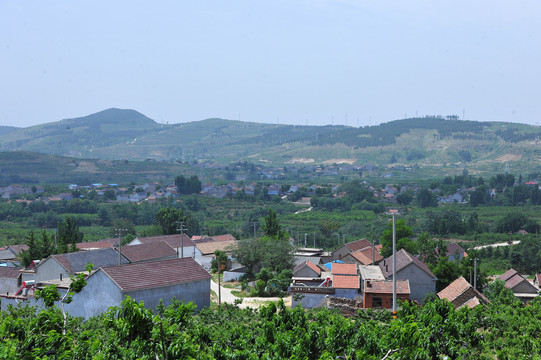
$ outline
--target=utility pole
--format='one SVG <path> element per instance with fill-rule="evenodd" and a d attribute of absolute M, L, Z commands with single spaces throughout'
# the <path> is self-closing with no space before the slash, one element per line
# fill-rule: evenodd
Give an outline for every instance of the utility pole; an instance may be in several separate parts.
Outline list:
<path fill-rule="evenodd" d="M 304 246 L 306 249 L 307 245 L 307 238 L 308 234 L 306 232 L 304 235 Z"/>
<path fill-rule="evenodd" d="M 254 238 L 256 238 L 256 229 L 258 222 L 251 222 L 251 226 L 253 226 L 254 230 Z"/>
<path fill-rule="evenodd" d="M 472 259 L 474 260 L 474 288 L 476 291 L 477 287 L 477 262 L 479 259 L 477 258 Z"/>
<path fill-rule="evenodd" d="M 398 210 L 389 210 L 389 212 L 392 216 L 392 240 L 393 256 L 393 260 L 392 264 L 393 268 L 393 305 L 392 303 L 393 309 L 393 317 L 396 318 L 397 306 L 397 302 L 396 279 L 396 235 L 395 216 L 398 212 Z"/>
<path fill-rule="evenodd" d="M 127 229 L 123 229 L 119 228 L 117 230 L 116 228 L 117 235 L 119 239 L 119 267 L 122 264 L 121 259 L 122 255 L 121 254 L 121 249 L 122 243 L 121 245 L 122 239 L 121 241 L 122 233 L 123 232 L 127 232 Z"/>
<path fill-rule="evenodd" d="M 316 235 L 314 231 L 313 236 L 314 243 L 313 247 L 316 248 Z"/>
<path fill-rule="evenodd" d="M 393 213 L 393 266 L 393 316 L 397 315 L 396 314 L 397 308 L 397 304 L 396 283 L 396 236 L 395 217 L 395 213 Z"/>
<path fill-rule="evenodd" d="M 177 233 L 179 230 L 181 233 L 181 258 L 185 257 L 183 255 L 184 242 L 183 233 L 183 232 L 188 230 L 189 229 L 185 228 L 185 222 L 181 221 L 177 221 L 177 223 L 179 226 L 180 227 L 176 229 Z M 178 247 L 177 249 L 177 258 L 178 256 Z"/>

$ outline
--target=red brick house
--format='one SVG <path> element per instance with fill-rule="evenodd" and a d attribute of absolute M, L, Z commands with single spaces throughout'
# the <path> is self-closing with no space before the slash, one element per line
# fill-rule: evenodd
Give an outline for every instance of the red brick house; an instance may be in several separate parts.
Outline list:
<path fill-rule="evenodd" d="M 363 297 L 363 308 L 373 308 L 390 309 L 392 308 L 393 292 L 393 281 L 386 281 L 364 280 L 363 288 L 364 292 Z M 409 300 L 409 296 L 411 292 L 408 280 L 397 280 L 396 284 L 397 300 Z"/>

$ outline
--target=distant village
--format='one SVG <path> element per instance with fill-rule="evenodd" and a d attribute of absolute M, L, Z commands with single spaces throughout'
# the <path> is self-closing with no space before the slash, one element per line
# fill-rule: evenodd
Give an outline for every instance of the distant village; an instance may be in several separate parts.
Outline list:
<path fill-rule="evenodd" d="M 217 250 L 230 254 L 239 241 L 229 234 L 214 236 L 201 235 L 188 237 L 185 233 L 165 236 L 137 237 L 124 246 L 120 246 L 119 238 L 77 244 L 77 252 L 53 255 L 45 259 L 35 259 L 28 268 L 19 267 L 19 254 L 27 245 L 13 245 L 0 248 L 0 297 L 2 311 L 10 305 L 27 304 L 43 307 L 43 303 L 35 298 L 36 291 L 55 284 L 62 298 L 68 293 L 71 283 L 78 274 L 84 274 L 87 284 L 81 292 L 74 295 L 72 303 L 63 304 L 61 299 L 56 301 L 57 306 L 62 306 L 72 315 L 87 318 L 103 313 L 111 306 L 118 306 L 126 295 L 145 303 L 146 307 L 154 309 L 162 300 L 166 306 L 172 299 L 192 301 L 200 308 L 210 306 L 211 290 L 217 286 L 209 272 L 211 264 Z M 344 244 L 331 252 L 313 248 L 297 248 L 289 292 L 292 297 L 292 306 L 300 305 L 306 308 L 325 306 L 355 311 L 362 308 L 387 309 L 391 307 L 393 292 L 393 264 L 396 259 L 396 288 L 398 298 L 422 304 L 427 294 L 433 293 L 452 302 L 457 307 L 473 307 L 489 302 L 471 282 L 461 277 L 436 294 L 436 277 L 422 260 L 403 249 L 386 259 L 380 254 L 381 246 L 360 239 Z M 179 196 L 176 184 L 161 185 L 151 182 L 142 184 L 126 186 L 115 184 L 68 185 L 65 192 L 43 197 L 44 189 L 36 185 L 29 187 L 11 185 L 0 189 L 0 197 L 21 203 L 37 200 L 48 201 L 69 201 L 84 195 L 82 190 L 91 191 L 109 201 L 122 203 L 139 202 L 155 202 Z M 257 183 L 237 179 L 226 183 L 202 182 L 199 195 L 220 198 L 240 194 L 255 195 L 257 191 L 263 191 L 269 196 L 279 196 L 285 199 L 302 190 L 308 196 L 296 197 L 296 203 L 309 205 L 313 194 L 324 186 L 300 184 L 284 186 L 278 182 L 263 186 Z M 511 269 L 499 277 L 514 294 L 525 303 L 538 296 L 541 276 L 537 273 L 532 280 Z M 361 182 L 378 200 L 393 203 L 399 194 L 406 191 L 417 192 L 421 189 L 416 185 L 385 185 L 377 187 Z M 230 256 L 223 273 L 223 281 L 238 281 L 248 270 Z M 453 194 L 438 197 L 439 202 L 462 203 L 468 200 L 468 194 L 476 187 L 463 187 Z M 448 261 L 459 261 L 468 255 L 458 243 L 447 245 L 446 254 Z M 338 187 L 332 186 L 333 196 L 340 196 Z M 524 185 L 540 188 L 537 180 Z M 86 267 L 92 263 L 92 270 Z M 431 192 L 439 193 L 437 188 Z"/>

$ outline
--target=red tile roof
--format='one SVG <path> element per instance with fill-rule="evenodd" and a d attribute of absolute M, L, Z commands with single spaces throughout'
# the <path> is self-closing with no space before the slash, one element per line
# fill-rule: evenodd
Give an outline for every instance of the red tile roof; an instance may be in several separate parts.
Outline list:
<path fill-rule="evenodd" d="M 371 242 L 366 239 L 361 239 L 356 241 L 345 244 L 351 251 L 355 251 L 363 249 L 371 246 Z"/>
<path fill-rule="evenodd" d="M 470 299 L 463 304 L 458 307 L 459 308 L 461 308 L 465 306 L 472 309 L 477 306 L 481 304 L 481 303 L 479 299 L 480 298 L 474 297 Z"/>
<path fill-rule="evenodd" d="M 0 278 L 17 278 L 20 276 L 21 272 L 21 270 L 24 270 L 24 268 L 8 267 L 0 267 Z"/>
<path fill-rule="evenodd" d="M 333 263 L 331 272 L 334 276 L 334 274 L 343 275 L 357 275 L 357 264 L 349 264 L 337 263 Z"/>
<path fill-rule="evenodd" d="M 209 242 L 196 244 L 197 249 L 201 252 L 202 255 L 213 255 L 216 250 L 224 251 L 225 252 L 229 251 L 236 245 L 236 241 L 234 240 L 230 240 L 232 241 Z"/>
<path fill-rule="evenodd" d="M 359 289 L 360 287 L 360 277 L 358 276 L 342 275 L 333 275 L 332 280 L 332 287 L 334 288 L 353 289 Z M 334 269 L 334 264 L 333 267 Z"/>
<path fill-rule="evenodd" d="M 371 247 L 356 251 L 349 253 L 354 257 L 360 262 L 364 265 L 367 265 L 372 264 L 372 247 Z M 375 248 L 374 250 L 374 257 L 375 263 L 376 263 L 380 261 L 384 259 L 383 258 Z"/>
<path fill-rule="evenodd" d="M 461 276 L 450 284 L 444 289 L 437 293 L 437 296 L 441 299 L 446 299 L 452 301 L 455 299 L 472 286 L 466 281 L 464 277 Z"/>
<path fill-rule="evenodd" d="M 372 259 L 365 255 L 364 254 L 361 249 L 358 251 L 352 252 L 349 254 L 347 255 L 350 255 L 356 259 L 360 264 L 364 265 L 368 265 L 372 263 Z"/>
<path fill-rule="evenodd" d="M 165 242 L 174 248 L 183 247 L 181 246 L 187 247 L 195 245 L 193 241 L 185 234 L 183 234 L 183 241 L 181 238 L 181 234 L 172 234 L 174 235 L 169 235 L 149 237 L 137 238 L 141 244 L 154 243 L 161 242 Z"/>
<path fill-rule="evenodd" d="M 15 245 L 9 245 L 9 246 L 15 253 L 17 255 L 23 250 L 27 250 L 29 249 L 28 245 L 24 244 L 19 244 Z"/>
<path fill-rule="evenodd" d="M 513 269 L 510 269 L 507 271 L 499 277 L 499 279 L 505 282 L 506 281 L 517 274 L 519 273 L 517 271 Z"/>
<path fill-rule="evenodd" d="M 117 285 L 123 292 L 127 292 L 153 288 L 157 288 L 192 282 L 210 279 L 211 275 L 200 265 L 193 258 L 177 258 L 173 259 L 122 265 L 118 266 L 103 267 L 101 270 L 105 272 Z"/>
<path fill-rule="evenodd" d="M 533 286 L 535 286 L 529 282 L 519 274 L 517 274 L 513 276 L 505 281 L 505 286 L 510 289 L 512 289 L 516 287 L 519 284 L 525 281 Z"/>
<path fill-rule="evenodd" d="M 138 244 L 140 245 L 123 246 L 121 249 L 122 255 L 132 262 L 136 262 L 145 261 L 156 259 L 160 259 L 177 256 L 177 251 L 165 242 L 157 242 L 159 243 Z"/>
<path fill-rule="evenodd" d="M 212 240 L 213 239 L 216 241 L 229 241 L 236 240 L 236 239 L 233 235 L 229 234 L 223 234 L 225 235 L 220 235 L 212 236 Z"/>
<path fill-rule="evenodd" d="M 364 283 L 363 290 L 365 293 L 384 294 L 393 294 L 393 281 L 383 281 L 369 280 L 365 280 Z M 397 294 L 409 294 L 411 293 L 409 284 L 409 280 L 397 280 L 396 282 Z"/>
<path fill-rule="evenodd" d="M 464 254 L 464 256 L 467 256 L 464 249 L 458 244 L 454 242 L 447 245 L 447 252 L 446 256 L 454 256 L 456 252 L 461 253 L 459 254 Z"/>
<path fill-rule="evenodd" d="M 489 303 L 489 300 L 477 290 L 473 289 L 473 287 L 465 278 L 461 276 L 454 281 L 445 288 L 438 293 L 437 292 L 437 296 L 441 299 L 446 299 L 451 302 L 452 302 L 469 289 L 473 290 L 477 298 L 481 299 L 485 303 Z"/>

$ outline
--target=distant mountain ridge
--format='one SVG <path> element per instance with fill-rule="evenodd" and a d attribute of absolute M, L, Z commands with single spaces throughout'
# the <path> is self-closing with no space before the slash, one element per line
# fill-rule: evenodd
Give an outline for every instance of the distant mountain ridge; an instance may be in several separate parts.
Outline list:
<path fill-rule="evenodd" d="M 358 128 L 343 126 L 302 126 L 254 123 L 220 119 L 210 119 L 178 124 L 160 124 L 135 110 L 111 108 L 91 115 L 23 128 L 0 128 L 0 151 L 30 151 L 78 158 L 115 160 L 124 159 L 132 160 L 185 161 L 194 161 L 225 164 L 241 161 L 262 162 L 269 164 L 330 164 L 334 163 L 373 164 L 391 169 L 414 167 L 466 167 L 484 171 L 510 165 L 527 171 L 541 169 L 541 146 L 538 141 L 541 136 L 540 127 L 514 123 L 465 121 L 454 118 L 428 117 L 396 120 L 376 126 Z"/>

